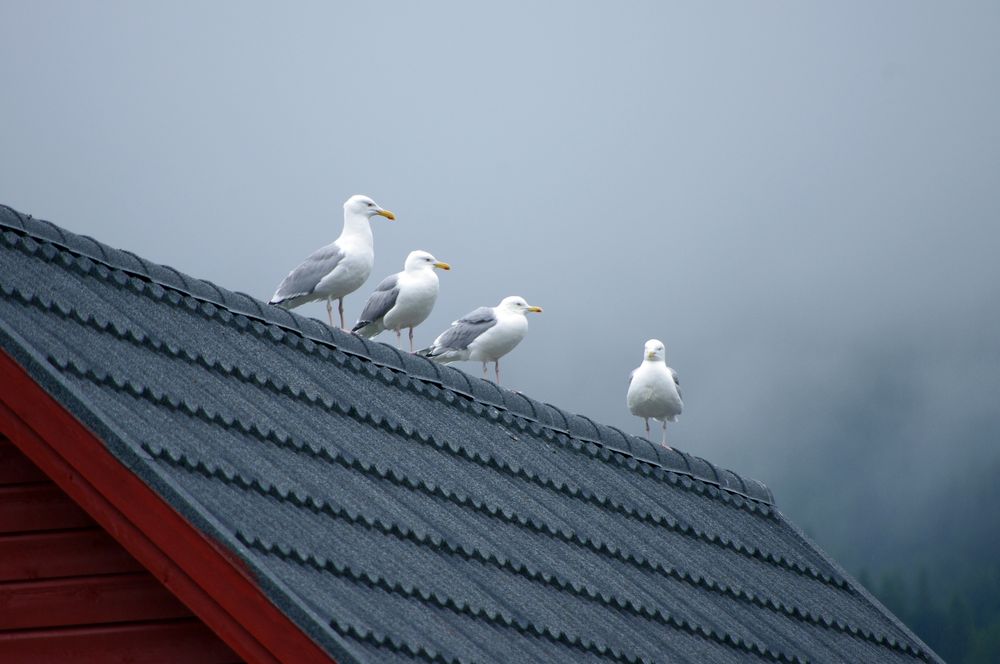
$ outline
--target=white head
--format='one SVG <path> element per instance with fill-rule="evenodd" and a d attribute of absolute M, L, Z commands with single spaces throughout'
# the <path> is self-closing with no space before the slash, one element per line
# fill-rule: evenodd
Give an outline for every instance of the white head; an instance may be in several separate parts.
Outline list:
<path fill-rule="evenodd" d="M 508 296 L 498 304 L 497 308 L 506 310 L 511 312 L 524 314 L 530 312 L 541 313 L 543 308 L 536 306 L 531 306 L 521 296 Z"/>
<path fill-rule="evenodd" d="M 409 253 L 404 264 L 404 271 L 413 271 L 423 269 L 428 269 L 432 270 L 436 268 L 444 270 L 451 270 L 450 264 L 439 261 L 430 253 L 422 250 L 416 250 Z"/>
<path fill-rule="evenodd" d="M 360 216 L 370 220 L 374 216 L 382 216 L 390 220 L 395 220 L 395 215 L 391 212 L 382 208 L 369 197 L 362 195 L 354 195 L 347 200 L 344 204 L 344 208 L 345 216 L 351 215 L 356 216 Z"/>
<path fill-rule="evenodd" d="M 645 343 L 644 350 L 644 360 L 649 361 L 665 361 L 665 347 L 663 343 L 656 339 L 650 339 Z"/>

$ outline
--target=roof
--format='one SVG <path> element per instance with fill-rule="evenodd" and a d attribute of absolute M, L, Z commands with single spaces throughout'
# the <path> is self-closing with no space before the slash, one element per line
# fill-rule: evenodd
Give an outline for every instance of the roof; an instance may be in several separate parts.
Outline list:
<path fill-rule="evenodd" d="M 338 662 L 455 662 L 524 661 L 571 662 L 888 662 L 941 660 L 777 511 L 768 488 L 697 457 L 673 451 L 428 360 L 338 330 L 0 206 L 0 345 L 40 387 L 97 437 L 109 454 L 247 573 L 270 603 Z"/>

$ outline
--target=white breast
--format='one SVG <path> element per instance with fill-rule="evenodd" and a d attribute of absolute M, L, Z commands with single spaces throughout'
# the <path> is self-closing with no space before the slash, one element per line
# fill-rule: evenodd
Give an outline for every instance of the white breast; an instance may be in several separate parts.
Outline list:
<path fill-rule="evenodd" d="M 316 293 L 327 297 L 340 298 L 360 288 L 369 277 L 374 263 L 374 249 L 362 242 L 345 241 L 342 237 L 338 242 L 346 253 L 333 271 L 321 279 L 316 289 Z"/>
<path fill-rule="evenodd" d="M 403 273 L 399 279 L 399 291 L 395 306 L 384 316 L 383 323 L 385 328 L 394 330 L 416 326 L 423 322 L 429 316 L 438 296 L 439 288 L 438 276 L 431 270 L 419 270 L 414 273 Z"/>
<path fill-rule="evenodd" d="M 630 412 L 637 416 L 673 421 L 680 415 L 683 406 L 670 370 L 661 362 L 643 362 L 632 376 L 627 395 L 627 402 Z"/>
<path fill-rule="evenodd" d="M 475 361 L 495 361 L 507 354 L 520 343 L 527 333 L 528 325 L 526 317 L 522 314 L 498 314 L 498 320 L 497 324 L 485 332 L 469 345 L 469 359 Z"/>

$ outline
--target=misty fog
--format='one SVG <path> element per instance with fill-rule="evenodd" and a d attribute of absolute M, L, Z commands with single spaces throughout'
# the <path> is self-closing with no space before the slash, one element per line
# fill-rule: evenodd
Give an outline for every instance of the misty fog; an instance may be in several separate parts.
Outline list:
<path fill-rule="evenodd" d="M 316 4 L 180 3 L 1 3 L 0 202 L 265 301 L 290 268 L 340 232 L 342 201 L 355 192 L 369 194 L 399 218 L 375 221 L 376 268 L 368 284 L 346 300 L 348 318 L 357 317 L 369 289 L 419 247 L 452 264 L 433 315 L 416 333 L 425 345 L 455 317 L 515 293 L 544 308 L 523 344 L 503 361 L 506 385 L 639 435 L 643 424 L 624 407 L 626 383 L 648 337 L 662 338 L 683 386 L 686 412 L 669 433 L 674 446 L 769 484 L 780 508 L 850 570 L 953 564 L 962 549 L 985 560 L 1000 558 L 1000 536 L 984 549 L 977 535 L 1000 532 L 996 504 L 974 498 L 1000 473 L 1000 122 L 1000 5 L 993 3 L 503 3 L 486 9 L 461 3 Z M 325 321 L 318 303 L 298 311 Z"/>

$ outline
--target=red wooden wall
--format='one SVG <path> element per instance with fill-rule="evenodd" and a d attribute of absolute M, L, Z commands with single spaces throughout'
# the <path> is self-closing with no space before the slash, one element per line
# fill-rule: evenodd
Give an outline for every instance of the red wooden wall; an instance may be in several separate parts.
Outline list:
<path fill-rule="evenodd" d="M 0 660 L 3 664 L 90 663 L 236 663 L 240 659 L 212 632 L 21 453 L 9 440 L 0 435 Z"/>

